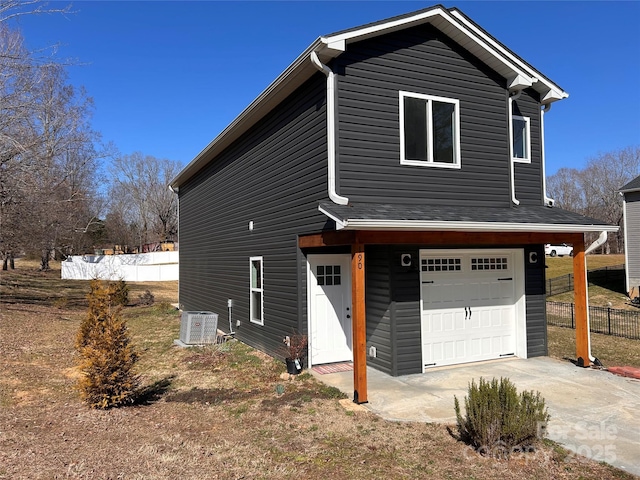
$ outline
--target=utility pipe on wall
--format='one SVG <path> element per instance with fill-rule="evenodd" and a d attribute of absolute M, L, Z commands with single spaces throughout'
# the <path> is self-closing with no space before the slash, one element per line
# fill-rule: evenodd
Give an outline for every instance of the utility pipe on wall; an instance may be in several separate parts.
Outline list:
<path fill-rule="evenodd" d="M 515 166 L 513 158 L 513 107 L 512 103 L 520 97 L 522 90 L 517 90 L 513 95 L 509 97 L 508 101 L 509 125 L 509 155 L 510 171 L 511 193 L 511 200 L 513 204 L 518 205 L 521 203 L 517 200 L 515 192 Z"/>
<path fill-rule="evenodd" d="M 321 63 L 316 52 L 312 51 L 310 57 L 313 64 L 317 69 L 325 74 L 327 78 L 327 105 L 326 109 L 327 121 L 327 140 L 328 162 L 328 194 L 330 199 L 335 203 L 341 205 L 347 205 L 350 200 L 346 197 L 340 196 L 336 191 L 336 139 L 335 104 L 336 106 L 335 76 L 334 72 L 327 66 Z"/>

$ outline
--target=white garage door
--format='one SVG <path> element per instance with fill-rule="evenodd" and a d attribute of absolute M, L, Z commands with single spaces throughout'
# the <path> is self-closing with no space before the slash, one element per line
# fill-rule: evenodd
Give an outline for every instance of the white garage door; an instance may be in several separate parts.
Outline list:
<path fill-rule="evenodd" d="M 519 270 L 514 263 L 514 255 L 512 250 L 442 251 L 422 250 L 420 256 L 421 284 L 421 320 L 423 371 L 431 367 L 501 358 L 516 355 L 516 276 Z"/>

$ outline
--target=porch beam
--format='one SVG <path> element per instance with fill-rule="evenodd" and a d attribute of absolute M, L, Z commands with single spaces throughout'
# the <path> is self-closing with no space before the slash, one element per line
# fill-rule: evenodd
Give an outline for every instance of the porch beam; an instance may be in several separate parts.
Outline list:
<path fill-rule="evenodd" d="M 590 351 L 589 338 L 588 307 L 588 294 L 584 237 L 577 241 L 573 241 L 573 263 L 574 285 L 574 292 L 576 331 L 576 357 L 579 366 L 587 367 L 590 365 L 589 352 Z"/>
<path fill-rule="evenodd" d="M 473 246 L 496 245 L 511 245 L 572 243 L 583 240 L 583 233 L 529 232 L 471 232 L 449 231 L 413 231 L 409 232 L 375 231 L 368 231 L 358 231 L 358 240 L 365 244 L 418 244 L 428 246 L 447 246 L 456 245 Z"/>
<path fill-rule="evenodd" d="M 363 230 L 357 232 L 358 241 L 364 244 L 418 244 L 428 246 L 472 245 L 476 246 L 491 245 L 510 245 L 575 243 L 583 239 L 583 233 L 531 232 L 470 232 L 448 231 L 385 231 Z M 299 248 L 314 248 L 330 246 L 339 246 L 354 245 L 357 231 L 342 231 L 329 231 L 313 234 L 299 236 L 298 243 Z"/>
<path fill-rule="evenodd" d="M 298 237 L 298 246 L 301 248 L 314 248 L 332 246 L 341 246 L 352 245 L 355 240 L 355 231 L 327 231 L 321 233 L 306 235 L 302 235 Z"/>
<path fill-rule="evenodd" d="M 367 386 L 366 355 L 366 320 L 365 297 L 365 251 L 364 244 L 360 243 L 354 243 L 351 250 L 352 254 L 351 263 L 352 297 L 352 338 L 354 377 L 354 396 L 353 401 L 358 404 L 368 403 Z"/>

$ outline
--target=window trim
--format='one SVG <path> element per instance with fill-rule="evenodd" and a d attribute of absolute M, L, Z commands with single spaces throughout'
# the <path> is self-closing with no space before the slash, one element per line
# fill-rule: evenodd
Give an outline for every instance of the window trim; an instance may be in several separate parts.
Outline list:
<path fill-rule="evenodd" d="M 522 163 L 531 163 L 531 127 L 530 129 L 531 122 L 531 118 L 524 116 L 512 114 L 511 123 L 512 134 L 511 143 L 511 157 L 513 162 Z M 515 157 L 515 140 L 516 134 L 513 124 L 513 120 L 520 120 L 525 122 L 525 129 L 526 139 L 525 141 L 526 157 L 522 158 L 518 157 Z"/>
<path fill-rule="evenodd" d="M 421 166 L 460 169 L 461 165 L 460 120 L 460 103 L 458 99 L 449 98 L 404 91 L 399 91 L 400 156 L 400 165 Z M 414 160 L 405 158 L 404 98 L 406 97 L 422 99 L 427 101 L 427 123 L 428 127 L 427 156 L 427 160 Z M 432 105 L 433 101 L 452 104 L 455 106 L 454 115 L 454 143 L 453 147 L 454 153 L 454 163 L 438 162 L 433 160 L 433 145 L 432 140 L 433 136 Z"/>
<path fill-rule="evenodd" d="M 263 256 L 250 257 L 249 273 L 250 293 L 250 303 L 249 316 L 250 322 L 259 325 L 264 325 L 264 278 L 263 271 L 264 273 Z M 253 262 L 259 262 L 260 268 L 260 287 L 253 287 Z M 260 319 L 253 319 L 254 303 L 254 293 L 260 292 Z"/>

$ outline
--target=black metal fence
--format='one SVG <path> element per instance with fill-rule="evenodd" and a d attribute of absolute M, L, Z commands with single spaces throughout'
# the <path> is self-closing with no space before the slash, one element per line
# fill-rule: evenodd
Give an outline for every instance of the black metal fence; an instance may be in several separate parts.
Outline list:
<path fill-rule="evenodd" d="M 633 339 L 640 339 L 640 312 L 610 308 L 606 307 L 589 306 L 590 331 L 594 333 L 599 333 Z M 570 328 L 575 328 L 575 307 L 573 303 L 557 302 L 546 302 L 547 323 L 551 325 Z"/>
<path fill-rule="evenodd" d="M 587 276 L 589 284 L 606 284 L 617 281 L 624 280 L 625 270 L 625 264 L 609 266 L 587 271 Z M 546 292 L 547 296 L 552 296 L 571 291 L 573 290 L 574 286 L 573 273 L 546 279 Z"/>

